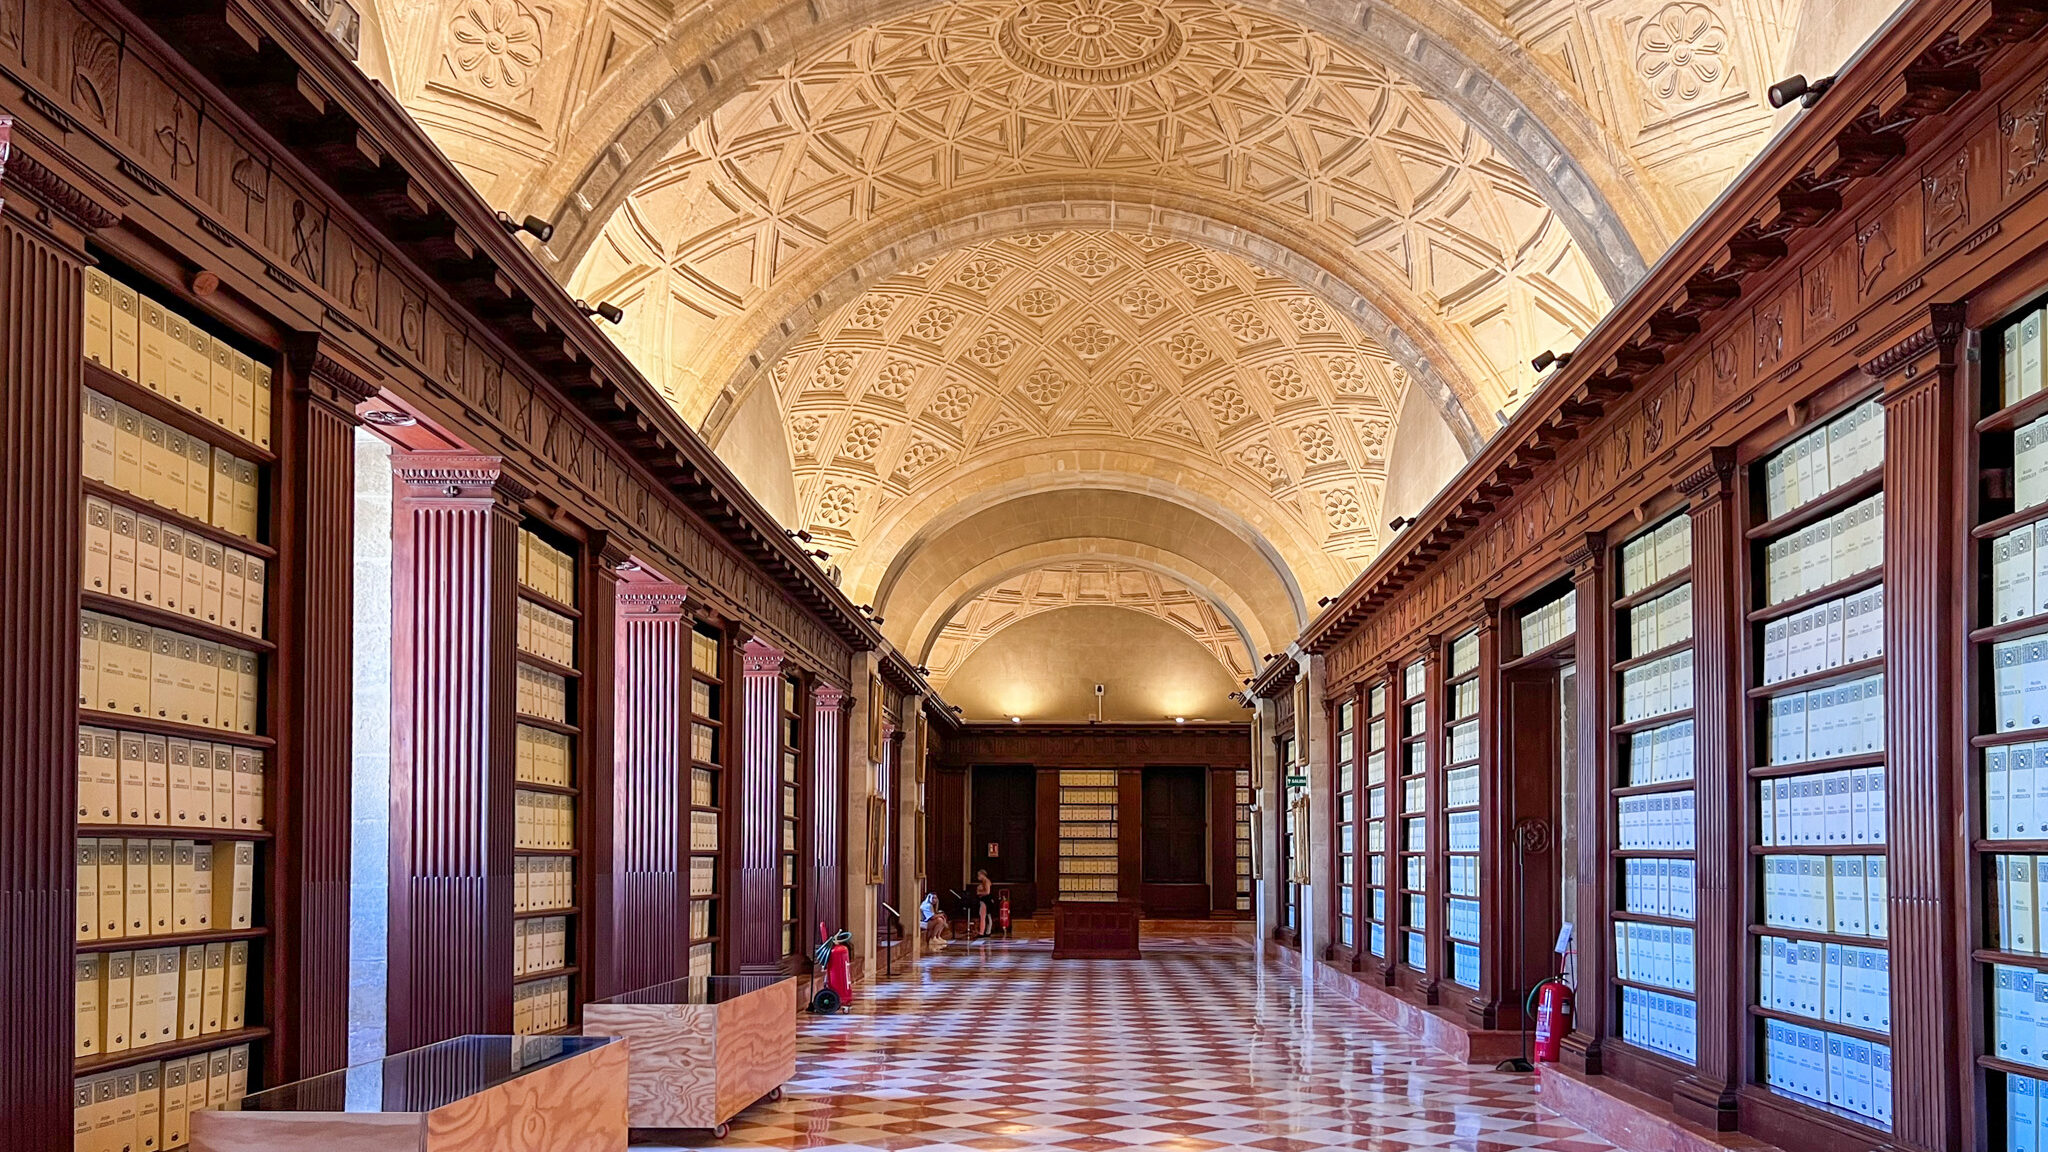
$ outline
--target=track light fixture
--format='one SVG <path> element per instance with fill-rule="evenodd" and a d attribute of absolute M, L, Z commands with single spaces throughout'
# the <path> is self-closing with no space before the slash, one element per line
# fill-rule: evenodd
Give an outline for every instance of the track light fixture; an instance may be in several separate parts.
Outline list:
<path fill-rule="evenodd" d="M 1810 82 L 1802 74 L 1796 74 L 1770 86 L 1767 91 L 1768 101 L 1773 108 L 1782 108 L 1797 99 L 1804 108 L 1812 108 L 1835 83 L 1835 76 L 1827 76 Z"/>
<path fill-rule="evenodd" d="M 596 316 L 616 325 L 623 321 L 623 310 L 616 305 L 606 302 L 591 305 L 582 300 L 576 300 L 575 307 L 586 316 Z"/>
<path fill-rule="evenodd" d="M 1572 358 L 1572 352 L 1557 353 L 1547 349 L 1531 360 L 1533 369 L 1540 374 L 1553 365 L 1560 369 L 1566 366 Z"/>
<path fill-rule="evenodd" d="M 529 214 L 522 220 L 515 221 L 508 213 L 501 211 L 497 213 L 498 222 L 510 233 L 526 232 L 544 244 L 551 239 L 553 228 L 551 223 Z"/>

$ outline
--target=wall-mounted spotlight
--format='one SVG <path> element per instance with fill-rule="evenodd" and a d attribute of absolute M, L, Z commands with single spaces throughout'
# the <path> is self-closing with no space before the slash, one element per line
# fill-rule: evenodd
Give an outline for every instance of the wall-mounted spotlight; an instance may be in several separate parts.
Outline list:
<path fill-rule="evenodd" d="M 640 571 L 642 566 L 634 560 L 628 559 L 622 559 L 612 566 L 614 571 L 624 573 Z"/>
<path fill-rule="evenodd" d="M 812 540 L 812 537 L 807 530 L 799 529 L 786 529 L 786 534 L 790 537 L 809 544 Z"/>
<path fill-rule="evenodd" d="M 386 409 L 379 409 L 363 412 L 362 419 L 367 423 L 389 427 L 411 427 L 417 424 L 417 418 L 408 413 Z"/>
<path fill-rule="evenodd" d="M 527 232 L 543 244 L 551 239 L 553 229 L 551 223 L 530 214 L 522 220 L 515 221 L 508 213 L 501 211 L 497 213 L 498 222 L 510 233 Z"/>
<path fill-rule="evenodd" d="M 1319 607 L 1326 607 L 1333 602 L 1333 598 L 1328 596 L 1319 597 L 1318 604 Z"/>
<path fill-rule="evenodd" d="M 831 555 L 826 549 L 812 549 L 806 551 L 805 554 L 814 557 L 822 562 L 830 560 Z"/>
<path fill-rule="evenodd" d="M 1174 716 L 1174 722 L 1178 725 L 1182 725 L 1186 723 L 1186 718 L 1183 716 Z"/>
<path fill-rule="evenodd" d="M 1803 75 L 1797 74 L 1769 86 L 1766 97 L 1773 108 L 1782 108 L 1797 99 L 1804 108 L 1812 108 L 1835 83 L 1835 76 L 1827 76 L 1809 82 Z"/>
<path fill-rule="evenodd" d="M 930 676 L 930 671 L 928 667 L 923 665 L 915 666 L 915 671 L 922 676 Z"/>
<path fill-rule="evenodd" d="M 1009 717 L 1010 722 L 1014 724 L 1021 724 L 1022 721 L 1020 716 L 1014 715 Z"/>
<path fill-rule="evenodd" d="M 584 301 L 578 300 L 575 307 L 586 316 L 596 316 L 616 325 L 623 321 L 623 310 L 616 305 L 606 302 L 591 305 Z"/>
<path fill-rule="evenodd" d="M 1390 521 L 1388 525 L 1389 530 L 1397 532 L 1416 522 L 1416 517 L 1405 517 L 1397 516 L 1394 520 Z"/>
<path fill-rule="evenodd" d="M 1553 365 L 1560 369 L 1569 364 L 1574 354 L 1570 351 L 1559 353 L 1546 349 L 1531 361 L 1532 367 L 1536 372 L 1541 373 Z"/>

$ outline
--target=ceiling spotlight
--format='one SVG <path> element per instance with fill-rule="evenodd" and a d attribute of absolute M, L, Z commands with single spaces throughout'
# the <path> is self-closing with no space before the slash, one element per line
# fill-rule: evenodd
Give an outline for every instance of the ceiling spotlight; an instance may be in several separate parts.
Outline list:
<path fill-rule="evenodd" d="M 1572 359 L 1573 352 L 1557 353 L 1547 349 L 1531 360 L 1533 369 L 1540 374 L 1553 365 L 1560 369 L 1566 366 Z"/>
<path fill-rule="evenodd" d="M 799 529 L 786 529 L 786 534 L 805 543 L 811 543 L 812 537 L 807 530 Z"/>
<path fill-rule="evenodd" d="M 1796 74 L 1771 86 L 1767 90 L 1768 101 L 1773 108 L 1783 108 L 1795 99 L 1805 108 L 1812 108 L 1835 82 L 1835 76 L 1827 76 L 1810 82 L 1802 75 Z"/>
<path fill-rule="evenodd" d="M 1397 516 L 1394 520 L 1390 521 L 1388 527 L 1390 531 L 1399 531 L 1406 527 L 1411 525 L 1416 522 L 1416 517 L 1403 517 Z"/>
<path fill-rule="evenodd" d="M 1014 724 L 1021 724 L 1021 716 L 1013 715 L 1008 718 Z"/>
<path fill-rule="evenodd" d="M 821 561 L 829 561 L 831 557 L 829 551 L 822 549 L 807 550 L 805 554 L 816 558 Z"/>
<path fill-rule="evenodd" d="M 596 316 L 616 325 L 623 321 L 623 310 L 616 305 L 605 301 L 592 306 L 584 301 L 578 300 L 575 307 L 586 316 Z"/>
<path fill-rule="evenodd" d="M 1186 724 L 1186 718 L 1183 716 L 1174 716 L 1174 722 L 1178 725 Z"/>
<path fill-rule="evenodd" d="M 526 216 L 523 220 L 515 221 L 508 213 L 501 211 L 497 213 L 498 222 L 510 233 L 516 234 L 523 231 L 535 237 L 539 241 L 546 244 L 551 238 L 553 229 L 551 223 L 531 215 Z"/>
<path fill-rule="evenodd" d="M 409 427 L 418 424 L 417 418 L 410 414 L 395 410 L 379 409 L 364 412 L 361 417 L 366 423 L 390 427 Z"/>
<path fill-rule="evenodd" d="M 1332 603 L 1332 597 L 1326 596 L 1318 598 L 1318 607 L 1325 607 Z"/>

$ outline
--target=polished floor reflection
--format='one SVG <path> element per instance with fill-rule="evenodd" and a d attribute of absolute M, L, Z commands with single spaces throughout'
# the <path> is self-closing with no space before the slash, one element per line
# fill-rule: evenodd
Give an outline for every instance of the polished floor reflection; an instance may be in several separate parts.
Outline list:
<path fill-rule="evenodd" d="M 1341 999 L 1306 993 L 1298 969 L 1255 958 L 1248 926 L 1176 924 L 1148 927 L 1143 961 L 1054 961 L 1045 939 L 954 945 L 910 974 L 870 990 L 856 1015 L 802 1020 L 797 1076 L 781 1102 L 758 1104 L 737 1118 L 726 1140 L 693 1142 L 725 1149 L 1109 1149 L 1141 1147 L 1182 1152 L 1240 1148 L 1282 1152 L 1328 1149 L 1596 1152 L 1613 1147 L 1536 1107 L 1530 1077 L 1455 1063 Z"/>

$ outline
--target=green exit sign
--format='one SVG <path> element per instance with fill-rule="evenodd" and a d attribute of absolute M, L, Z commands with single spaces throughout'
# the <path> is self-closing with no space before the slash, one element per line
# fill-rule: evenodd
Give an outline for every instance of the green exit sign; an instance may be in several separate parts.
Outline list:
<path fill-rule="evenodd" d="M 1290 775 L 1286 776 L 1285 780 L 1287 788 L 1306 788 L 1309 784 L 1307 775 Z"/>

